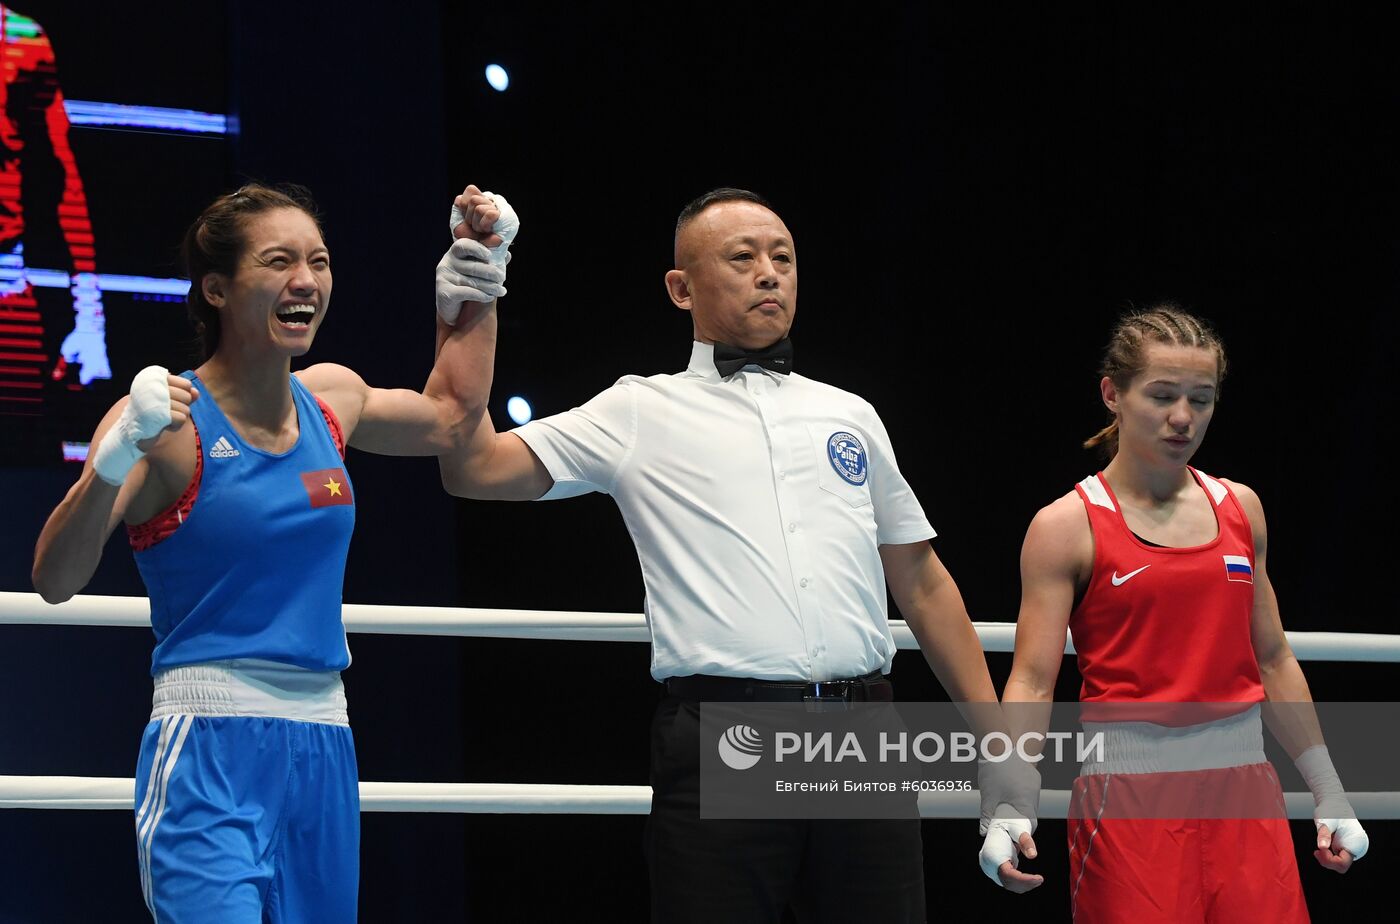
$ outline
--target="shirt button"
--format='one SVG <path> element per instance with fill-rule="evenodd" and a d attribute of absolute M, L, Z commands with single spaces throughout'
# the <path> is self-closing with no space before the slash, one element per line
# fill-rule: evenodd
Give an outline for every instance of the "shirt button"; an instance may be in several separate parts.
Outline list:
<path fill-rule="evenodd" d="M 797 527 L 795 523 L 788 523 L 788 531 L 791 533 L 795 533 Z"/>
<path fill-rule="evenodd" d="M 786 480 L 786 471 L 782 471 L 778 473 L 779 480 Z"/>
<path fill-rule="evenodd" d="M 806 588 L 808 585 L 808 579 L 804 578 L 799 581 L 801 588 Z"/>

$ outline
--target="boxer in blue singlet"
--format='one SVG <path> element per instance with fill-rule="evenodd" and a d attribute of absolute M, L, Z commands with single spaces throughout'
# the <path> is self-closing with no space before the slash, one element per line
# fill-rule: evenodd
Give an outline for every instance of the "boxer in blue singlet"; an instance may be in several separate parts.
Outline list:
<path fill-rule="evenodd" d="M 491 372 L 469 349 L 459 315 L 480 310 L 504 293 L 506 250 L 519 224 L 506 201 L 469 186 L 454 204 L 454 244 L 438 266 L 438 354 L 424 391 L 373 389 L 347 367 L 321 363 L 292 375 L 289 362 L 307 351 L 326 312 L 331 288 L 330 259 L 312 203 L 299 188 L 276 189 L 254 184 L 214 201 L 188 230 L 182 250 L 192 284 L 187 302 L 206 351 L 204 364 L 179 376 L 148 366 L 98 426 L 82 476 L 48 520 L 35 551 L 34 586 L 50 603 L 66 600 L 88 583 L 111 531 L 123 520 L 150 598 L 155 647 L 153 711 L 143 739 L 136 773 L 135 818 L 142 891 L 157 922 L 354 921 L 358 894 L 359 804 L 356 762 L 339 672 L 351 663 L 340 612 L 343 574 L 355 513 L 354 490 L 343 460 L 346 445 L 393 455 L 436 455 L 451 451 L 472 434 L 483 408 L 460 397 L 484 392 L 475 381 Z"/>

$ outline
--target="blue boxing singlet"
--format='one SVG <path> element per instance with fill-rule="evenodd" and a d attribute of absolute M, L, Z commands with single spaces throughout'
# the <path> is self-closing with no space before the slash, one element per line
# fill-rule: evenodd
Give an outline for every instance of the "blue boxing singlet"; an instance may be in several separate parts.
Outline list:
<path fill-rule="evenodd" d="M 199 378 L 189 370 L 182 374 L 200 390 L 190 409 L 202 456 L 194 505 L 172 533 L 134 556 L 150 597 L 152 627 L 158 640 L 152 657 L 152 674 L 182 665 L 234 659 L 262 659 L 316 671 L 339 671 L 351 663 L 341 613 L 344 568 L 355 516 L 351 482 L 316 398 L 294 375 L 289 378 L 300 430 L 297 443 L 280 455 L 248 445 L 239 436 Z"/>

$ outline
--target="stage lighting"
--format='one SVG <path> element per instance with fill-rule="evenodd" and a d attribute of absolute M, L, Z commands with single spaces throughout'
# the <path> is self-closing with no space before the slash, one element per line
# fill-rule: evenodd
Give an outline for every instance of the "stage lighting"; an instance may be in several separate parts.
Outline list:
<path fill-rule="evenodd" d="M 486 67 L 485 72 L 486 78 L 489 84 L 497 91 L 503 92 L 509 87 L 509 76 L 505 68 L 497 64 L 491 64 Z"/>
<path fill-rule="evenodd" d="M 511 396 L 507 402 L 507 412 L 511 419 L 518 425 L 524 425 L 532 419 L 533 413 L 530 403 L 524 398 L 520 396 Z"/>

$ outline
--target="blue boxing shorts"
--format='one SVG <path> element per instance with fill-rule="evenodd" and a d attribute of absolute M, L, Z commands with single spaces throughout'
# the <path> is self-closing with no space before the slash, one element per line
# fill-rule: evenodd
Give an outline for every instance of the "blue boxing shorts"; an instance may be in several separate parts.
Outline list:
<path fill-rule="evenodd" d="M 359 862 L 359 815 L 358 770 L 338 674 L 316 673 L 263 662 L 235 661 L 175 668 L 157 675 L 153 718 L 145 730 L 136 772 L 135 823 L 142 890 L 154 920 L 161 924 L 187 922 L 354 922 L 357 911 Z"/>

